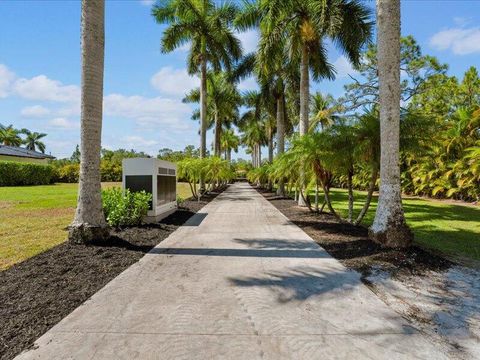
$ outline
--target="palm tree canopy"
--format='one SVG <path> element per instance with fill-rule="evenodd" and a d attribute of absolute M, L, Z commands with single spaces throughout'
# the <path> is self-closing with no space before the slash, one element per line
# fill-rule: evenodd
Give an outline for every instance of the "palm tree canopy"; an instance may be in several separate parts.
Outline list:
<path fill-rule="evenodd" d="M 20 146 L 23 142 L 22 137 L 21 139 L 20 135 L 22 132 L 22 130 L 15 129 L 12 125 L 5 126 L 0 124 L 0 141 L 3 145 L 14 146 Z"/>
<path fill-rule="evenodd" d="M 326 78 L 333 79 L 335 74 L 334 68 L 327 60 L 327 52 L 324 42 L 325 38 L 330 38 L 333 42 L 347 57 L 354 66 L 358 65 L 361 57 L 360 51 L 365 44 L 370 41 L 372 30 L 371 11 L 358 0 L 326 0 L 322 1 L 306 0 L 260 0 L 256 2 L 247 2 L 242 12 L 235 21 L 236 26 L 241 29 L 245 29 L 258 26 L 262 35 L 259 46 L 259 55 L 263 64 L 278 60 L 271 54 L 278 53 L 280 47 L 284 46 L 291 61 L 300 58 L 301 46 L 306 46 L 309 53 L 309 66 L 314 79 Z"/>
<path fill-rule="evenodd" d="M 48 135 L 44 133 L 32 132 L 24 128 L 22 132 L 26 135 L 26 137 L 23 141 L 23 142 L 28 150 L 33 150 L 34 152 L 37 148 L 43 153 L 45 153 L 45 148 L 46 148 L 45 144 L 39 140 L 43 138 Z"/>
<path fill-rule="evenodd" d="M 311 97 L 311 107 L 310 109 L 311 113 L 311 117 L 310 132 L 316 129 L 319 124 L 323 129 L 334 124 L 335 120 L 337 117 L 335 113 L 339 111 L 340 107 L 335 103 L 335 100 L 331 94 L 324 95 L 319 92 L 315 92 Z"/>
<path fill-rule="evenodd" d="M 217 5 L 213 0 L 161 0 L 152 8 L 152 15 L 159 24 L 170 24 L 164 32 L 161 42 L 161 50 L 165 53 L 170 52 L 190 42 L 190 49 L 188 57 L 188 72 L 193 74 L 198 72 L 202 57 L 217 71 L 223 66 L 229 70 L 232 65 L 232 60 L 238 60 L 242 54 L 241 43 L 234 34 L 231 26 L 238 12 L 238 8 L 234 4 L 227 2 Z"/>
<path fill-rule="evenodd" d="M 231 122 L 235 122 L 239 118 L 238 107 L 241 102 L 241 96 L 234 84 L 229 80 L 230 78 L 229 74 L 222 72 L 218 73 L 212 72 L 207 73 L 207 116 L 208 122 L 207 127 L 211 128 L 214 122 L 215 115 L 218 115 L 224 125 L 229 126 Z M 200 88 L 195 88 L 185 95 L 185 97 L 181 100 L 185 103 L 200 103 Z M 198 120 L 200 117 L 200 113 L 198 109 L 193 112 L 192 117 L 193 120 Z"/>

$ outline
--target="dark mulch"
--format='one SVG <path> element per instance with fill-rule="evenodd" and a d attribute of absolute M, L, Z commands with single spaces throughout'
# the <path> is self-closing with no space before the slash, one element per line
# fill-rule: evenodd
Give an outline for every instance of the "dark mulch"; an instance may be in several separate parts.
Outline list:
<path fill-rule="evenodd" d="M 66 242 L 12 267 L 0 273 L 0 360 L 11 359 L 22 351 L 32 346 L 34 341 L 90 297 L 120 273 L 141 258 L 147 252 L 163 240 L 205 205 L 216 197 L 219 193 L 203 196 L 202 201 L 187 200 L 183 202 L 177 211 L 159 223 L 111 231 L 111 237 L 108 241 L 86 245 L 74 245 Z"/>
<path fill-rule="evenodd" d="M 290 198 L 279 198 L 273 193 L 260 189 L 256 189 L 289 219 L 301 228 L 309 235 L 331 255 L 343 263 L 346 267 L 354 269 L 360 272 L 365 282 L 369 282 L 365 278 L 371 273 L 372 269 L 380 269 L 388 271 L 395 277 L 399 277 L 403 275 L 419 275 L 426 274 L 427 270 L 447 270 L 453 263 L 438 255 L 416 246 L 405 249 L 392 249 L 384 248 L 368 239 L 368 232 L 367 228 L 339 222 L 335 217 L 327 213 L 315 214 L 306 209 L 298 207 L 295 201 Z"/>

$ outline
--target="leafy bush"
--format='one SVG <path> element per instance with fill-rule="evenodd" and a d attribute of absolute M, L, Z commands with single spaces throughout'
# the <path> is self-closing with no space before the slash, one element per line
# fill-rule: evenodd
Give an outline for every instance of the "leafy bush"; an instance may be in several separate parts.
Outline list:
<path fill-rule="evenodd" d="M 132 192 L 127 189 L 124 193 L 120 188 L 112 188 L 102 191 L 102 197 L 104 213 L 107 221 L 110 225 L 115 227 L 124 226 L 133 226 L 141 224 L 144 216 L 146 216 L 152 199 L 152 195 L 144 191 L 140 192 Z"/>
<path fill-rule="evenodd" d="M 11 186 L 34 185 L 44 185 L 53 183 L 54 179 L 54 174 L 55 172 L 53 167 L 49 165 L 15 162 L 0 162 L 0 186 Z"/>
<path fill-rule="evenodd" d="M 79 164 L 75 163 L 73 164 L 67 164 L 60 167 L 56 169 L 56 179 L 54 179 L 58 182 L 70 183 L 74 183 L 78 182 L 79 178 L 79 173 L 80 171 Z"/>
<path fill-rule="evenodd" d="M 101 179 L 102 182 L 121 182 L 122 180 L 122 164 L 105 160 L 102 160 L 100 165 Z"/>

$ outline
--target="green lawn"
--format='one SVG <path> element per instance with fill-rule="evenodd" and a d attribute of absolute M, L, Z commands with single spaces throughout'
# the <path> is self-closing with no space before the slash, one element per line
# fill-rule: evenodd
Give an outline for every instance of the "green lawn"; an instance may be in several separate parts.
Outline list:
<path fill-rule="evenodd" d="M 425 199 L 411 198 L 404 198 L 403 204 L 407 222 L 414 232 L 416 242 L 423 246 L 437 250 L 456 258 L 480 260 L 480 207 L 449 204 L 445 202 Z M 343 216 L 347 215 L 348 200 L 346 190 L 340 189 L 332 189 L 332 203 L 335 209 L 339 209 Z M 369 225 L 373 222 L 378 198 L 374 197 L 370 208 L 364 220 L 364 225 Z M 357 214 L 360 210 L 367 193 L 356 191 L 355 196 L 355 208 Z M 320 199 L 323 201 L 323 192 Z"/>
<path fill-rule="evenodd" d="M 8 187 L 0 187 L 0 270 L 46 250 L 66 240 L 66 232 L 65 228 L 72 221 L 76 204 L 77 190 L 77 184 L 54 184 L 56 185 L 38 186 Z M 187 198 L 191 196 L 188 184 L 184 183 L 179 183 L 177 188 L 178 194 L 182 198 Z M 102 188 L 120 186 L 120 183 L 103 183 Z"/>

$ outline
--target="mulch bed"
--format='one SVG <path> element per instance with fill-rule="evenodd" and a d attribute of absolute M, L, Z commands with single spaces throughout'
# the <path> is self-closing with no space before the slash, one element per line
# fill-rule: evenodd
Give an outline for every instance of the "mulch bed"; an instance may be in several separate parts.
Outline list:
<path fill-rule="evenodd" d="M 144 256 L 147 252 L 167 237 L 194 214 L 219 194 L 213 193 L 202 197 L 202 201 L 187 200 L 182 203 L 177 211 L 159 223 L 111 231 L 111 237 L 108 241 L 86 245 L 76 245 L 66 242 L 12 267 L 0 273 L 0 360 L 11 359 L 24 350 L 32 346 L 35 340 L 65 317 L 124 270 Z"/>
<path fill-rule="evenodd" d="M 361 226 L 356 226 L 346 223 L 339 222 L 333 215 L 326 213 L 315 214 L 304 208 L 298 207 L 295 201 L 290 198 L 279 198 L 276 194 L 263 189 L 256 189 L 288 218 L 308 234 L 331 255 L 347 267 L 362 273 L 364 282 L 368 283 L 367 277 L 373 269 L 380 268 L 389 272 L 396 277 L 403 275 L 419 275 L 424 274 L 429 270 L 446 270 L 454 264 L 441 256 L 416 246 L 406 249 L 392 249 L 384 248 L 368 239 L 368 228 Z"/>

